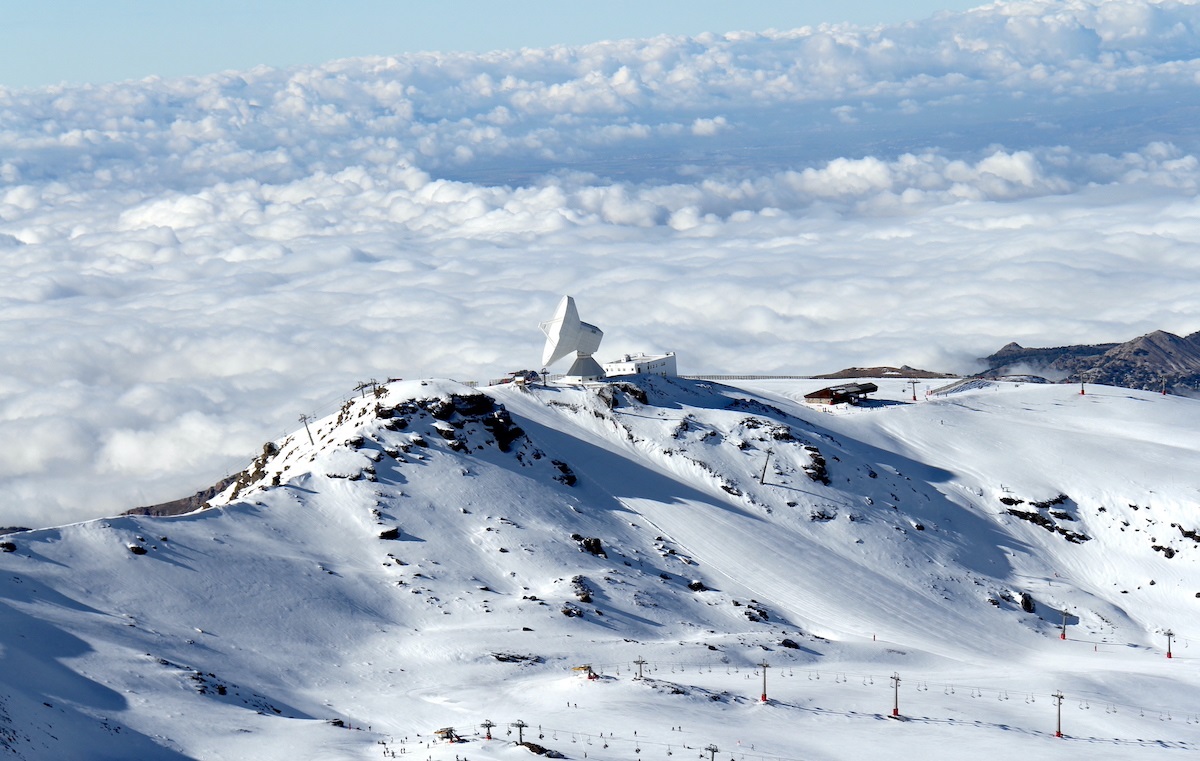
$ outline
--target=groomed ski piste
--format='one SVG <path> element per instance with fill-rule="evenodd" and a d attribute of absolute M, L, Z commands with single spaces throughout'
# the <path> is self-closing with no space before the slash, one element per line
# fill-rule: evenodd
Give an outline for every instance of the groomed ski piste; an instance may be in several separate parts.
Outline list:
<path fill-rule="evenodd" d="M 718 382 L 644 377 L 583 385 L 468 387 L 448 380 L 404 381 L 366 390 L 335 413 L 270 444 L 210 509 L 174 518 L 119 517 L 5 536 L 0 563 L 0 749 L 17 759 L 524 759 L 537 750 L 595 761 L 897 758 L 1183 758 L 1200 749 L 1200 662 L 1199 535 L 1200 402 L 1111 387 L 989 383 L 939 396 L 890 379 L 861 407 L 820 408 L 801 400 L 822 381 Z"/>

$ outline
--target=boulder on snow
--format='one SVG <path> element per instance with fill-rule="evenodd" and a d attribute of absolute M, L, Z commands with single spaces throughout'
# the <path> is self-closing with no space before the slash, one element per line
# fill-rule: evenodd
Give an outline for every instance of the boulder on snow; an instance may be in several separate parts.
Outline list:
<path fill-rule="evenodd" d="M 530 741 L 519 743 L 535 754 L 556 759 L 566 758 L 566 756 L 560 752 L 550 749 Z"/>
<path fill-rule="evenodd" d="M 572 590 L 578 600 L 584 603 L 592 603 L 594 592 L 588 583 L 585 577 L 581 575 L 576 575 L 571 580 Z"/>
<path fill-rule="evenodd" d="M 580 540 L 580 546 L 581 550 L 600 557 L 607 558 L 607 555 L 603 548 L 600 538 L 596 537 L 585 537 Z"/>
<path fill-rule="evenodd" d="M 505 663 L 536 664 L 544 663 L 544 659 L 540 656 L 532 654 L 521 654 L 506 652 L 494 652 L 490 654 L 498 661 Z"/>
<path fill-rule="evenodd" d="M 1019 598 L 1021 607 L 1024 612 L 1029 613 L 1034 613 L 1036 610 L 1036 605 L 1031 595 L 1026 592 L 1021 592 Z"/>
<path fill-rule="evenodd" d="M 513 423 L 509 413 L 501 407 L 489 416 L 483 418 L 482 425 L 494 436 L 498 448 L 504 452 L 510 451 L 514 441 L 524 435 L 523 429 Z"/>
<path fill-rule="evenodd" d="M 559 475 L 554 476 L 554 480 L 558 481 L 568 486 L 573 486 L 577 482 L 577 478 L 570 467 L 564 462 L 557 460 L 552 460 L 552 464 L 559 470 Z"/>

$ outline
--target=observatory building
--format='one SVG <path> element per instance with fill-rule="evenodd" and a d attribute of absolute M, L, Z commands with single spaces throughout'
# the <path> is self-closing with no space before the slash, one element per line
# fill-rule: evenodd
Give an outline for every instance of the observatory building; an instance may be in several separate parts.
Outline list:
<path fill-rule="evenodd" d="M 542 361 L 543 366 L 547 367 L 575 352 L 575 359 L 563 377 L 569 381 L 582 381 L 597 380 L 607 377 L 635 375 L 648 375 L 673 376 L 677 374 L 675 356 L 673 352 L 658 355 L 638 354 L 626 354 L 620 360 L 607 363 L 602 367 L 592 356 L 598 349 L 604 333 L 595 326 L 581 321 L 573 298 L 565 295 L 559 303 L 552 318 L 539 325 L 546 338 Z"/>
<path fill-rule="evenodd" d="M 607 377 L 650 374 L 664 376 L 677 376 L 676 358 L 674 352 L 658 355 L 649 355 L 642 353 L 624 355 L 620 360 L 604 363 L 603 368 Z"/>

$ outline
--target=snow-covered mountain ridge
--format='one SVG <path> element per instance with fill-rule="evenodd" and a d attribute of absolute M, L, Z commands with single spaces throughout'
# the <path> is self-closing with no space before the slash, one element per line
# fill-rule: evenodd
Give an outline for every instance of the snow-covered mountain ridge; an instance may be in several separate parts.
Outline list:
<path fill-rule="evenodd" d="M 446 380 L 389 383 L 270 445 L 207 510 L 174 518 L 129 516 L 13 535 L 0 558 L 0 745 L 20 758 L 364 758 L 400 748 L 441 759 L 457 754 L 509 757 L 527 752 L 499 739 L 463 747 L 425 744 L 438 726 L 473 732 L 484 719 L 528 722 L 537 742 L 574 758 L 631 758 L 712 744 L 755 757 L 834 758 L 881 749 L 927 758 L 930 742 L 974 743 L 982 758 L 1015 749 L 1066 758 L 1080 747 L 1055 742 L 1047 694 L 1057 688 L 1096 705 L 1071 717 L 1093 756 L 1127 758 L 1150 736 L 1162 747 L 1200 748 L 1190 715 L 1149 733 L 1134 710 L 1187 706 L 1199 681 L 1188 657 L 1162 658 L 1163 630 L 1173 628 L 1180 657 L 1200 630 L 1195 466 L 1200 460 L 1200 403 L 1122 389 L 986 383 L 913 404 L 906 383 L 882 380 L 879 398 L 857 409 L 816 409 L 798 401 L 821 381 L 759 381 L 740 388 L 680 379 L 635 379 L 590 387 L 470 388 Z M 912 722 L 876 722 L 891 705 L 886 676 L 901 673 Z M 772 701 L 759 707 L 759 677 L 743 678 L 765 657 Z M 587 663 L 603 676 L 591 682 L 572 669 Z M 986 707 L 965 684 L 995 691 Z M 629 679 L 639 656 L 652 679 Z M 1057 639 L 1065 608 L 1069 640 Z"/>

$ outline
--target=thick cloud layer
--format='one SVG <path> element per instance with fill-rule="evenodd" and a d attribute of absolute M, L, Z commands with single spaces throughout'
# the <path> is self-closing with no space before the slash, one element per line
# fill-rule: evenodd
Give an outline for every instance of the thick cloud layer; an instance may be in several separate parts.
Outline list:
<path fill-rule="evenodd" d="M 1153 329 L 1200 330 L 1200 260 L 1193 254 L 1200 235 L 1200 6 L 1191 2 L 1009 2 L 890 28 L 832 26 L 777 33 L 638 40 L 488 54 L 351 59 L 313 68 L 226 73 L 195 79 L 0 92 L 0 334 L 5 352 L 0 383 L 0 524 L 46 525 L 182 496 L 237 468 L 265 441 L 295 427 L 300 413 L 320 412 L 367 378 L 439 375 L 484 380 L 537 364 L 542 346 L 537 326 L 564 292 L 575 295 L 583 317 L 606 330 L 600 358 L 632 350 L 675 349 L 685 372 L 807 373 L 886 362 L 960 371 L 1010 339 L 1031 345 L 1124 339 Z"/>

